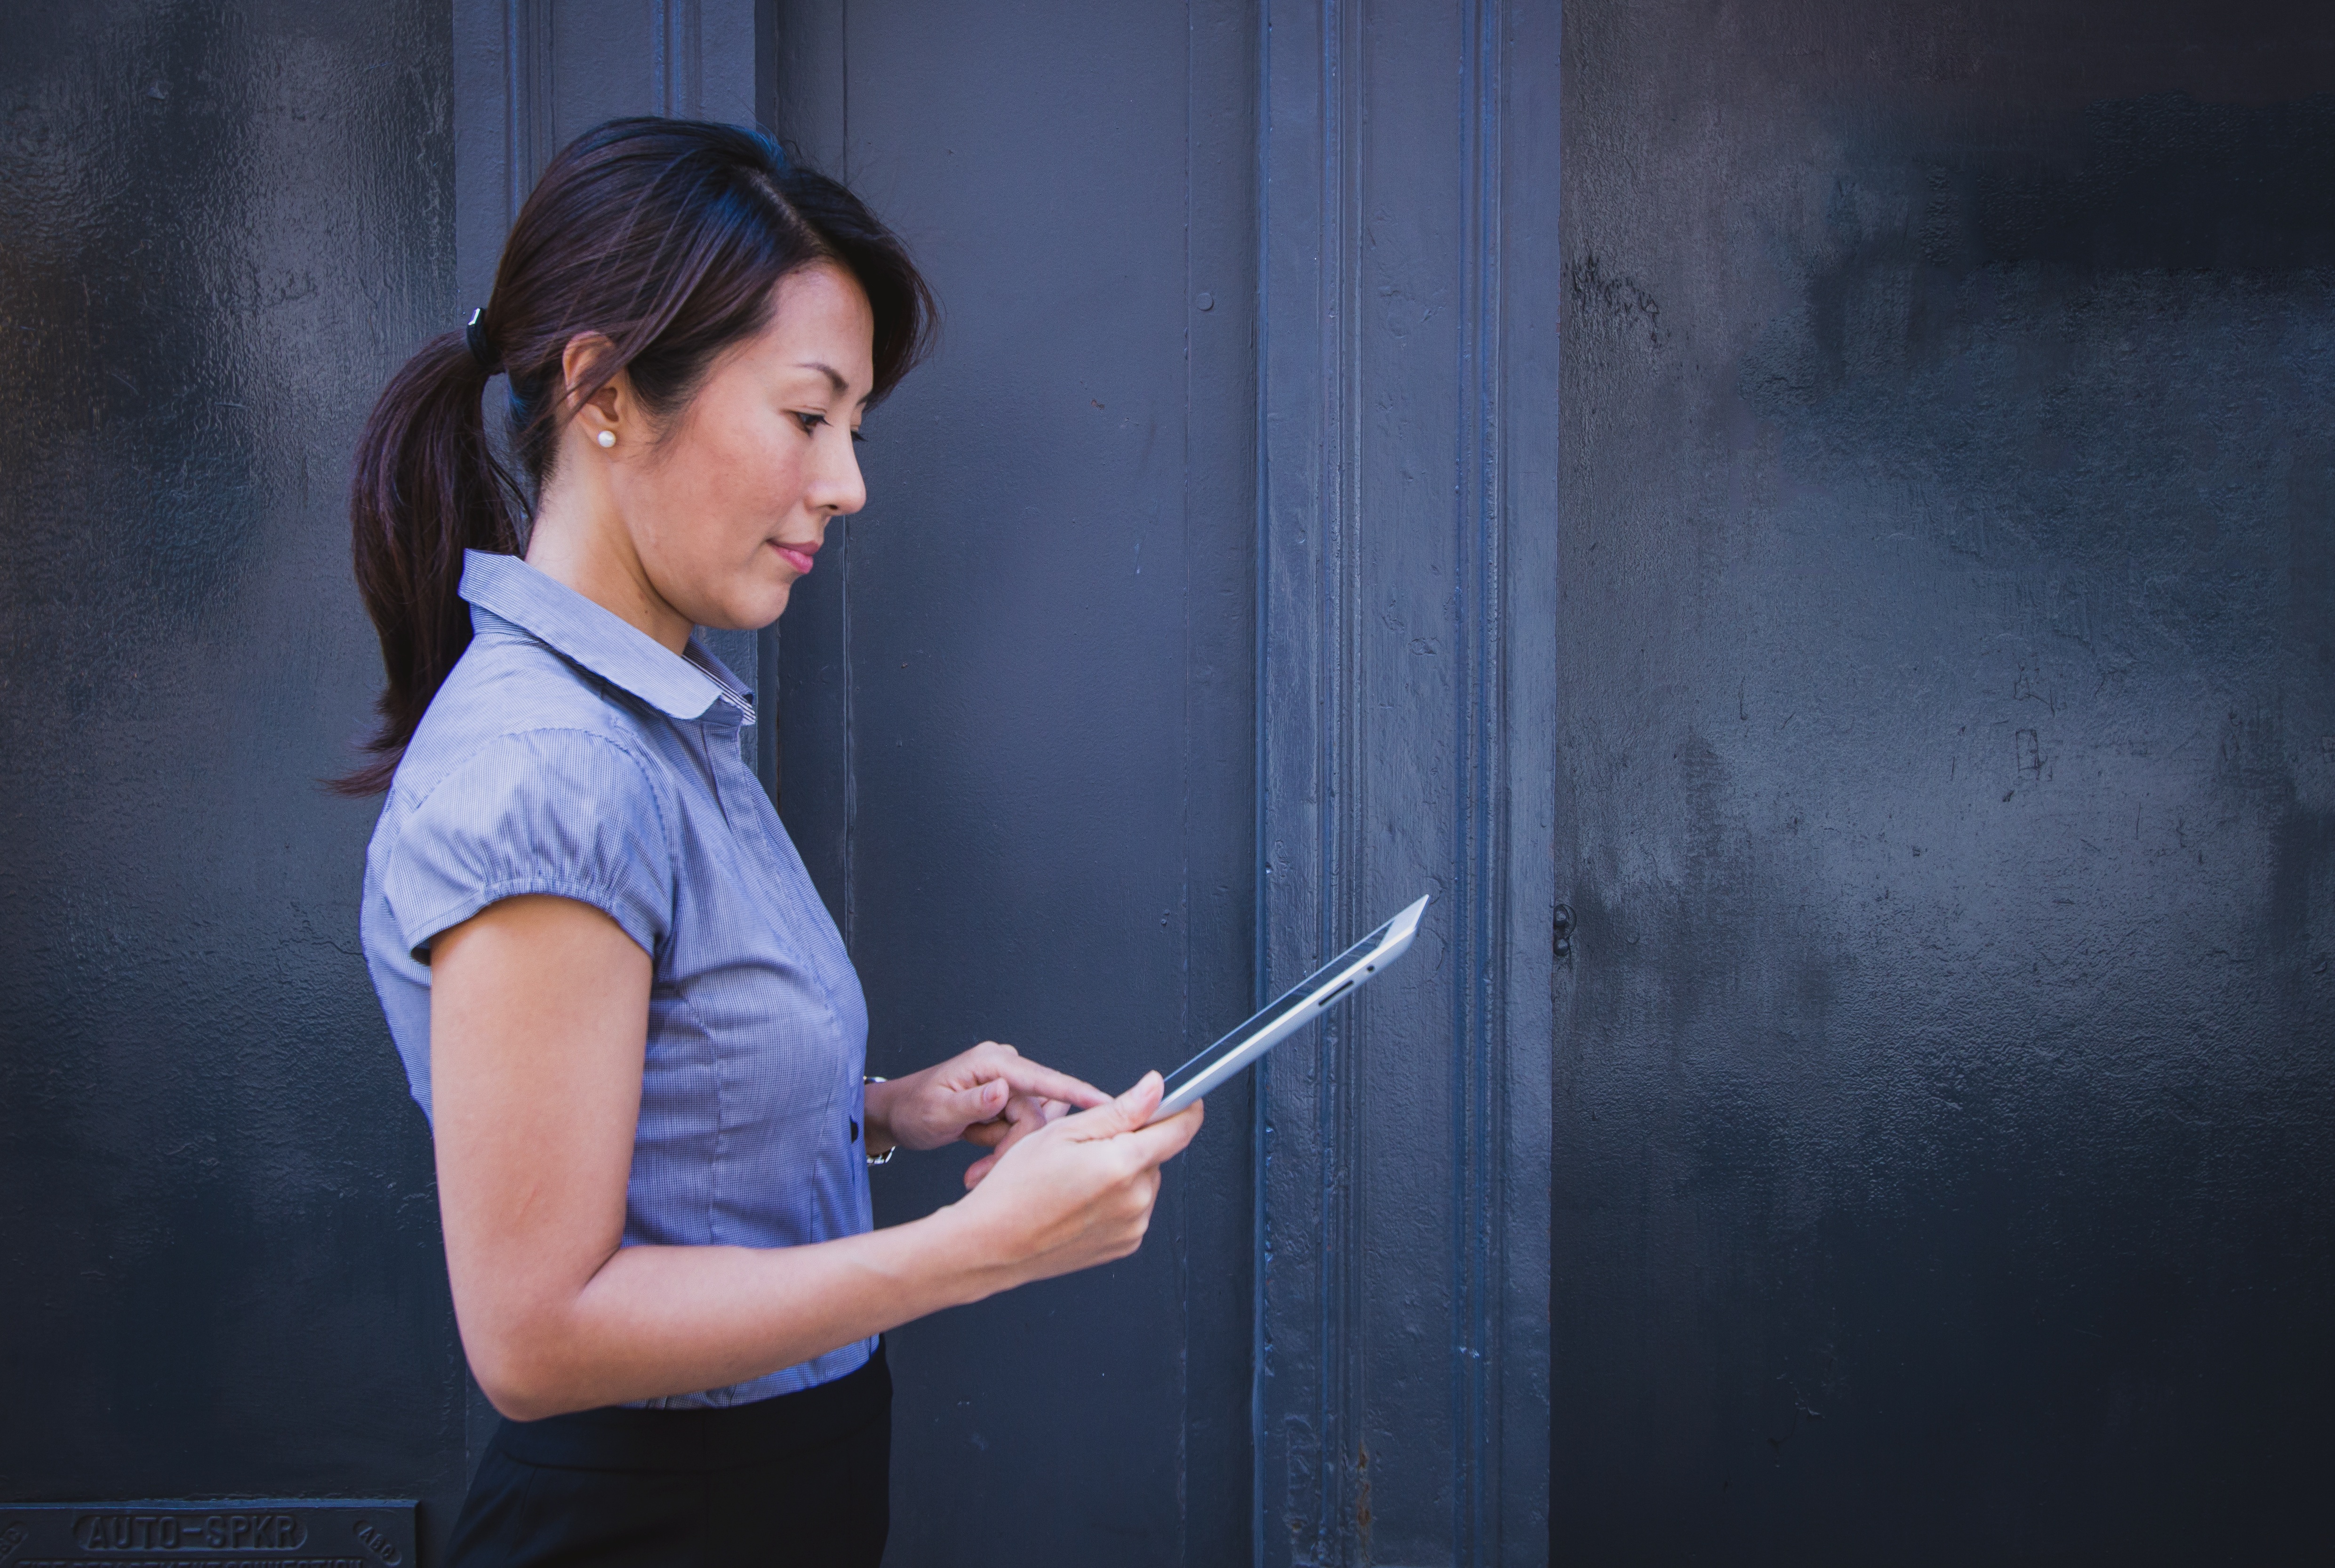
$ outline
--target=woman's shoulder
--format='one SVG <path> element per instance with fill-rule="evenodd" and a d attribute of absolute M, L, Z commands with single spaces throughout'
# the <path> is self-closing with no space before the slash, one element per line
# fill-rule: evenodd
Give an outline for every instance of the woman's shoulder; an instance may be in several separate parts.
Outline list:
<path fill-rule="evenodd" d="M 384 913 L 380 940 L 423 963 L 436 936 L 503 898 L 547 894 L 587 904 L 608 915 L 653 957 L 661 953 L 672 926 L 680 851 L 680 817 L 669 779 L 618 703 L 522 654 L 489 651 L 489 657 L 465 660 L 441 689 L 402 759 L 367 854 L 367 898 Z"/>
<path fill-rule="evenodd" d="M 471 645 L 431 704 L 400 762 L 368 851 L 366 885 L 395 924 L 398 946 L 421 960 L 435 935 L 500 898 L 549 893 L 602 908 L 654 955 L 670 927 L 679 852 L 679 809 L 671 778 L 628 704 L 547 649 L 481 638 Z"/>
<path fill-rule="evenodd" d="M 519 773 L 545 792 L 561 796 L 588 784 L 590 796 L 603 799 L 643 789 L 656 795 L 661 774 L 649 719 L 637 703 L 530 637 L 484 634 L 474 639 L 432 700 L 404 753 L 391 788 L 391 805 L 415 808 L 449 780 L 466 772 Z"/>

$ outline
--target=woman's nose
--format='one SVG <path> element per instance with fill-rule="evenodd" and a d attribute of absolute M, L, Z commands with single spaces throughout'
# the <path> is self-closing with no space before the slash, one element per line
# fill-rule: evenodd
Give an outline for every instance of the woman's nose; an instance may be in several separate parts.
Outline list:
<path fill-rule="evenodd" d="M 848 431 L 838 430 L 835 440 L 818 444 L 812 460 L 817 466 L 806 490 L 806 498 L 812 508 L 840 515 L 854 514 L 863 507 L 867 494 L 857 460 L 856 447 Z"/>

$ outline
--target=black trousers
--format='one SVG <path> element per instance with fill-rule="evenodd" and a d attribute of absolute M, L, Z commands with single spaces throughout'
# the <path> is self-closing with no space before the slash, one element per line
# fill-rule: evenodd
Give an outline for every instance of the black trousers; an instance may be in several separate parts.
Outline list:
<path fill-rule="evenodd" d="M 757 1564 L 775 1568 L 878 1568 L 887 1533 L 891 1384 L 881 1347 L 867 1367 L 825 1385 L 736 1408 L 676 1410 L 603 1408 L 531 1422 L 503 1421 L 481 1460 L 454 1530 L 448 1560 L 456 1568 L 647 1568 Z"/>

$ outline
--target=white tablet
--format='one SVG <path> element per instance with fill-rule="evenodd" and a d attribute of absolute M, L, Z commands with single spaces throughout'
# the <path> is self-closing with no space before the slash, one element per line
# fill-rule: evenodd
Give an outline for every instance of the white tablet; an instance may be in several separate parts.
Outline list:
<path fill-rule="evenodd" d="M 1162 1100 L 1152 1119 L 1156 1122 L 1199 1099 L 1262 1056 L 1265 1051 L 1381 972 L 1410 946 L 1429 896 L 1421 896 L 1231 1032 L 1166 1076 Z"/>

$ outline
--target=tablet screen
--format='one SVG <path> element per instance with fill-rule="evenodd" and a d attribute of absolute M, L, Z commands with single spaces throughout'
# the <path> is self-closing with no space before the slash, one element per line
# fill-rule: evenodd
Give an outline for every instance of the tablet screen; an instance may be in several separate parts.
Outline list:
<path fill-rule="evenodd" d="M 1316 971 L 1244 1023 L 1167 1075 L 1163 1089 L 1163 1099 L 1199 1075 L 1231 1049 L 1259 1033 L 1305 1003 L 1307 999 L 1327 978 L 1364 957 L 1383 940 L 1394 921 L 1388 921 Z"/>

